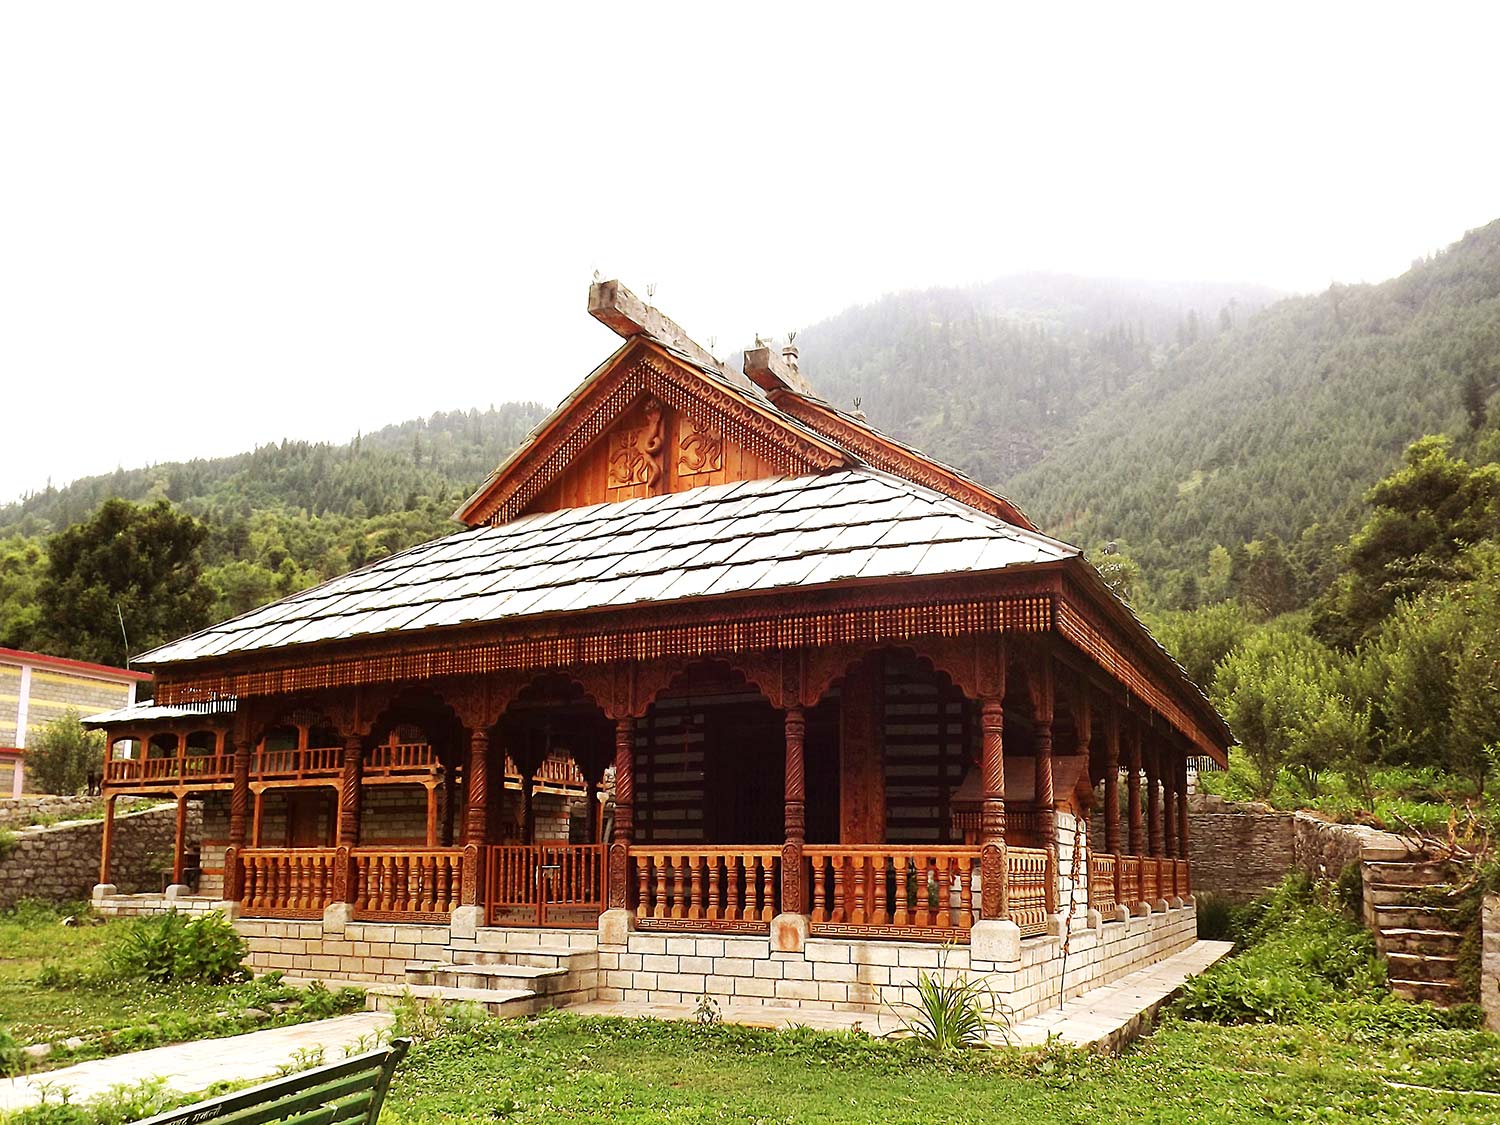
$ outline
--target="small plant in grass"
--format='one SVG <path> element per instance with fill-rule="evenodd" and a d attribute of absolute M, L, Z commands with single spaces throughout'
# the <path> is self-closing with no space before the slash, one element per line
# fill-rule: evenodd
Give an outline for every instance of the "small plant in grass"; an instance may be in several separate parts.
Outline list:
<path fill-rule="evenodd" d="M 699 1026 L 713 1026 L 722 1022 L 722 1014 L 718 1002 L 705 992 L 700 997 L 694 1009 L 694 1017 Z"/>
<path fill-rule="evenodd" d="M 342 987 L 333 991 L 320 981 L 313 981 L 300 996 L 300 1006 L 304 1012 L 317 1018 L 325 1018 L 358 1010 L 363 1006 L 364 991 L 351 987 Z"/>
<path fill-rule="evenodd" d="M 165 914 L 133 920 L 108 951 L 107 968 L 117 978 L 142 979 L 156 983 L 179 981 L 218 984 L 244 979 L 249 975 L 243 964 L 249 948 L 230 923 L 219 914 L 206 914 L 190 920 L 175 910 Z"/>
<path fill-rule="evenodd" d="M 294 1049 L 289 1060 L 277 1067 L 276 1073 L 280 1078 L 325 1065 L 325 1048 L 319 1045 Z"/>
<path fill-rule="evenodd" d="M 949 950 L 944 948 L 937 969 L 920 971 L 915 986 L 918 999 L 887 1006 L 900 1021 L 900 1026 L 888 1035 L 893 1038 L 910 1039 L 940 1054 L 993 1045 L 996 1039 L 1008 1041 L 1011 1024 L 1008 1012 L 993 989 L 983 979 L 971 978 L 963 971 L 947 973 Z"/>
<path fill-rule="evenodd" d="M 7 858 L 16 848 L 18 840 L 16 833 L 10 829 L 0 828 L 0 860 Z"/>

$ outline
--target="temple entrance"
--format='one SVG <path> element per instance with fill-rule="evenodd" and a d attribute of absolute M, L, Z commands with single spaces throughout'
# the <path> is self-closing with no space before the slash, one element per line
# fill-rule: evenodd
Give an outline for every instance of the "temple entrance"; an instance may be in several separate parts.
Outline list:
<path fill-rule="evenodd" d="M 542 926 L 593 928 L 605 906 L 607 895 L 607 869 L 604 845 L 498 845 L 487 848 L 486 924 L 492 926 Z"/>

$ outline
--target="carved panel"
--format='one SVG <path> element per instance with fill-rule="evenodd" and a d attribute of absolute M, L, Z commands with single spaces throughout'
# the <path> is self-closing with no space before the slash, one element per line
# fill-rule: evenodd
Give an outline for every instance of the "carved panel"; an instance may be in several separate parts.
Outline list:
<path fill-rule="evenodd" d="M 680 422 L 677 470 L 680 476 L 689 476 L 720 471 L 723 466 L 723 434 L 717 428 L 708 423 L 685 415 Z"/>
<path fill-rule="evenodd" d="M 610 490 L 643 484 L 649 491 L 661 480 L 663 472 L 664 420 L 662 403 L 648 395 L 641 406 L 638 424 L 622 424 L 611 432 L 608 483 Z"/>

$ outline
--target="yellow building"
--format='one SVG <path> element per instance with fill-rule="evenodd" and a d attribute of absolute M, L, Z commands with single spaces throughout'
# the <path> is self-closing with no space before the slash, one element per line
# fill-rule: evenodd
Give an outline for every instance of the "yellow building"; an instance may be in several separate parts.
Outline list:
<path fill-rule="evenodd" d="M 0 648 L 0 794 L 21 795 L 24 787 L 24 750 L 49 723 L 72 709 L 82 716 L 135 703 L 139 684 L 151 681 L 151 674 L 56 657 L 40 653 Z"/>

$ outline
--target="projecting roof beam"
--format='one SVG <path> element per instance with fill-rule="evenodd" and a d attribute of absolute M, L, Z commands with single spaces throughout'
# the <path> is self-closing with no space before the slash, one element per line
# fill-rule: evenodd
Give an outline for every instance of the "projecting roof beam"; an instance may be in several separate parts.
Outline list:
<path fill-rule="evenodd" d="M 626 340 L 645 335 L 686 354 L 702 365 L 728 375 L 720 361 L 693 340 L 684 329 L 659 311 L 641 300 L 616 279 L 592 283 L 589 295 L 589 314 Z"/>
<path fill-rule="evenodd" d="M 813 394 L 811 384 L 782 356 L 769 347 L 763 346 L 745 350 L 743 369 L 746 376 L 767 393 L 777 389 L 783 389 L 799 395 L 807 396 Z"/>

